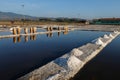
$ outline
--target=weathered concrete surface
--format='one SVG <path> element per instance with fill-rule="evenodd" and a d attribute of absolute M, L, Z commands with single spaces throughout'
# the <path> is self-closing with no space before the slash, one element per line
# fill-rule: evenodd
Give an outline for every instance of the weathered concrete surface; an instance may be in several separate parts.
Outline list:
<path fill-rule="evenodd" d="M 78 48 L 73 49 L 72 51 L 66 54 L 61 57 L 56 59 L 40 68 L 33 71 L 24 76 L 17 79 L 18 80 L 69 80 L 72 76 L 73 78 L 75 74 L 90 60 L 94 57 L 108 44 L 117 36 L 120 34 L 119 32 L 115 32 L 113 33 L 112 33 L 108 35 L 105 34 L 104 36 L 97 39 L 93 41 L 91 42 L 93 43 L 89 43 Z M 103 43 L 97 44 L 99 43 L 100 40 Z M 97 41 L 98 43 L 96 43 Z"/>

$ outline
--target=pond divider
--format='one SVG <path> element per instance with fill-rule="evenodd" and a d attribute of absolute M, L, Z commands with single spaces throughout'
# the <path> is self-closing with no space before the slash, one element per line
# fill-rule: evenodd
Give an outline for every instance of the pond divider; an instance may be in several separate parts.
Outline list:
<path fill-rule="evenodd" d="M 105 47 L 114 39 L 120 34 L 119 32 L 113 32 L 108 35 L 106 34 L 102 37 L 100 37 L 94 40 L 90 43 L 87 43 L 87 44 L 80 47 L 74 49 L 70 52 L 64 55 L 63 56 L 56 59 L 41 67 L 21 77 L 16 80 L 68 80 L 73 77 L 74 77 L 75 74 L 89 61 L 93 58 Z"/>
<path fill-rule="evenodd" d="M 13 33 L 9 35 L 4 35 L 0 36 L 0 40 L 2 38 L 9 38 L 13 37 L 26 36 L 33 35 L 42 34 L 46 34 L 58 32 L 64 32 L 62 33 L 67 34 L 69 30 L 70 31 L 74 29 L 70 29 L 67 27 L 63 27 L 63 28 L 62 30 L 59 26 L 58 29 L 54 30 L 53 31 L 53 27 L 47 27 L 46 30 L 48 31 L 42 32 L 37 32 L 37 28 L 35 27 L 34 27 L 26 28 L 28 27 L 24 28 L 24 33 L 21 33 L 21 29 L 23 28 L 17 27 L 12 27 L 14 28 L 10 28 L 10 31 Z M 28 30 L 29 28 L 29 32 Z"/>

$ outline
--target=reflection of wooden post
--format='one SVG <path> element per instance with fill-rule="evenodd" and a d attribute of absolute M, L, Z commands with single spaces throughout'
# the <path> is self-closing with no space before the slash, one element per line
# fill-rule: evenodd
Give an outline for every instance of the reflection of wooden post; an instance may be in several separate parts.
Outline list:
<path fill-rule="evenodd" d="M 14 43 L 18 42 L 16 41 L 16 37 L 13 37 L 13 43 Z"/>
<path fill-rule="evenodd" d="M 68 34 L 68 31 L 64 31 L 63 33 L 64 35 Z"/>
<path fill-rule="evenodd" d="M 33 40 L 33 35 L 30 35 L 30 40 Z"/>
<path fill-rule="evenodd" d="M 33 40 L 36 40 L 36 35 L 33 35 Z"/>
<path fill-rule="evenodd" d="M 49 37 L 49 33 L 45 34 L 48 36 L 46 37 Z"/>
<path fill-rule="evenodd" d="M 19 27 L 17 29 L 17 34 L 20 34 L 21 31 Z"/>
<path fill-rule="evenodd" d="M 30 29 L 30 33 L 34 33 L 33 32 L 32 28 L 33 30 L 32 26 Z"/>
<path fill-rule="evenodd" d="M 58 32 L 58 36 L 60 36 L 60 32 Z"/>
<path fill-rule="evenodd" d="M 49 37 L 52 37 L 54 35 L 51 33 L 49 33 Z"/>
<path fill-rule="evenodd" d="M 24 38 L 26 43 L 27 41 L 28 43 L 28 36 L 25 36 Z"/>
<path fill-rule="evenodd" d="M 28 28 L 24 28 L 24 33 L 27 34 L 28 34 Z"/>
<path fill-rule="evenodd" d="M 21 36 L 17 37 L 17 42 L 21 42 L 21 37 L 19 37 Z"/>
<path fill-rule="evenodd" d="M 16 28 L 13 28 L 13 35 L 16 35 Z"/>

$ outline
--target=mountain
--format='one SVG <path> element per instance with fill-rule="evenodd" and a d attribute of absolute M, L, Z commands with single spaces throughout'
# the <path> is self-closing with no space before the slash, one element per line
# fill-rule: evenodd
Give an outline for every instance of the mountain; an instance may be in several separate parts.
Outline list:
<path fill-rule="evenodd" d="M 25 18 L 26 19 L 30 19 L 34 20 L 39 18 L 37 17 L 35 17 L 27 15 L 18 14 L 10 12 L 0 12 L 0 20 L 9 20 L 20 19 L 18 20 L 23 19 Z"/>

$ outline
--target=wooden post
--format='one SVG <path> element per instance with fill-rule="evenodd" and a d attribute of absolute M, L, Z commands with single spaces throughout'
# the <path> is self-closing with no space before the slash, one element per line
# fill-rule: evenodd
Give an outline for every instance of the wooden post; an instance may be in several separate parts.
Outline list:
<path fill-rule="evenodd" d="M 61 31 L 61 29 L 62 28 L 58 27 L 58 30 Z"/>
<path fill-rule="evenodd" d="M 50 27 L 50 31 L 54 30 L 52 29 L 54 28 Z"/>
<path fill-rule="evenodd" d="M 50 27 L 47 27 L 47 31 L 50 31 Z"/>
<path fill-rule="evenodd" d="M 64 26 L 64 30 L 67 31 L 68 31 L 68 27 L 66 26 Z"/>
<path fill-rule="evenodd" d="M 13 35 L 14 35 L 18 34 L 16 32 L 16 28 L 13 28 Z"/>
<path fill-rule="evenodd" d="M 30 33 L 33 33 L 33 28 L 31 26 L 30 31 Z"/>
<path fill-rule="evenodd" d="M 24 28 L 24 33 L 27 34 L 28 34 L 28 28 Z"/>
<path fill-rule="evenodd" d="M 17 34 L 20 34 L 21 31 L 19 27 L 17 29 Z"/>
<path fill-rule="evenodd" d="M 33 33 L 36 33 L 36 27 L 33 27 Z"/>

